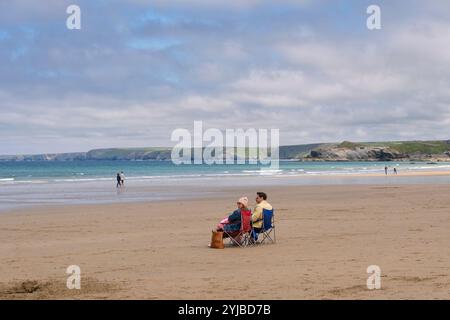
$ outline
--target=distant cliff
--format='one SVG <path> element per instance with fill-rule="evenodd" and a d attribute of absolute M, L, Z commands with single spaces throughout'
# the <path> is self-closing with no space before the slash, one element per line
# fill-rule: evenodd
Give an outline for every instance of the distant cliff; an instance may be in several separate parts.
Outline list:
<path fill-rule="evenodd" d="M 417 141 L 395 142 L 354 143 L 346 141 L 339 144 L 323 144 L 311 150 L 308 155 L 303 157 L 304 160 L 321 161 L 428 161 L 432 162 L 443 161 L 450 161 L 450 140 L 445 141 Z"/>
<path fill-rule="evenodd" d="M 279 153 L 281 159 L 293 159 L 301 161 L 426 161 L 430 162 L 445 161 L 450 161 L 450 140 L 444 141 L 414 141 L 392 142 L 372 142 L 356 143 L 345 141 L 341 143 L 311 144 L 302 145 L 280 146 Z M 63 161 L 86 160 L 171 160 L 171 148 L 110 148 L 108 149 L 96 149 L 85 152 L 29 155 L 10 155 L 0 156 L 0 161 Z"/>
<path fill-rule="evenodd" d="M 0 155 L 0 161 L 65 161 L 82 160 L 86 160 L 86 152 L 79 152 L 75 153 L 70 153 L 48 154 L 22 155 Z"/>
<path fill-rule="evenodd" d="M 110 149 L 95 149 L 90 151 L 86 153 L 86 160 L 170 160 L 171 156 L 171 148 L 122 148 L 124 149 L 116 148 L 112 148 Z"/>
<path fill-rule="evenodd" d="M 110 148 L 108 149 L 95 149 L 87 152 L 65 153 L 47 154 L 25 155 L 12 155 L 0 156 L 0 160 L 8 161 L 63 161 L 86 160 L 165 160 L 170 159 L 171 153 L 171 149 L 167 148 Z"/>

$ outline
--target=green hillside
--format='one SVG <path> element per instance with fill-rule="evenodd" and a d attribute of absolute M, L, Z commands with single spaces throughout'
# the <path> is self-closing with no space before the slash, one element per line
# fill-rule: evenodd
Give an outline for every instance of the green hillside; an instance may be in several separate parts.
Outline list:
<path fill-rule="evenodd" d="M 438 154 L 450 151 L 450 140 L 438 140 L 434 141 L 399 141 L 377 142 L 363 142 L 355 143 L 348 141 L 344 141 L 337 146 L 341 148 L 356 149 L 362 147 L 388 147 L 398 151 L 398 152 L 406 154 L 422 153 L 423 154 Z"/>
<path fill-rule="evenodd" d="M 430 158 L 443 159 L 438 161 L 450 161 L 450 140 L 434 141 L 398 141 L 376 142 L 354 142 L 346 141 L 339 143 L 333 143 L 311 144 L 280 146 L 279 151 L 280 159 L 296 159 L 308 161 L 323 160 L 340 160 L 344 161 L 348 160 L 375 161 L 384 159 L 411 160 L 429 160 Z M 14 155 L 0 156 L 0 160 L 7 161 L 60 161 L 83 160 L 170 160 L 172 148 L 154 147 L 148 147 L 146 148 L 116 148 L 96 149 L 85 152 L 50 154 L 22 155 Z M 250 148 L 236 148 L 236 154 L 238 158 L 244 158 L 248 157 Z M 257 150 L 253 150 L 253 154 L 257 154 Z M 193 149 L 190 154 L 194 155 Z"/>

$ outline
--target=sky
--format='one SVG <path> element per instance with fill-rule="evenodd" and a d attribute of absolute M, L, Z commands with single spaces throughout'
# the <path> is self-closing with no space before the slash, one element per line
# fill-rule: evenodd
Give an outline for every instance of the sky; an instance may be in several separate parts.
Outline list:
<path fill-rule="evenodd" d="M 193 130 L 193 121 L 203 121 L 204 128 L 232 129 L 241 128 L 280 129 L 280 145 L 324 142 L 450 139 L 450 1 L 390 0 L 279 0 L 275 1 L 255 0 L 226 1 L 206 0 L 40 0 L 1 0 L 0 8 L 0 154 L 21 154 L 86 151 L 95 148 L 122 147 L 172 146 L 171 133 L 178 128 Z M 66 28 L 67 6 L 77 4 L 81 10 L 81 31 Z M 381 30 L 368 30 L 366 8 L 372 4 L 381 7 Z"/>

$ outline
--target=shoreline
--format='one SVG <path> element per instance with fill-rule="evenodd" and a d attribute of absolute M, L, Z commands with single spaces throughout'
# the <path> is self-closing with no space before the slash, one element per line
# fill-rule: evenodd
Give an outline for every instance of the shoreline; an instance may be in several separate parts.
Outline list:
<path fill-rule="evenodd" d="M 254 170 L 253 173 L 231 173 L 233 174 L 223 173 L 212 174 L 204 173 L 200 173 L 193 175 L 188 174 L 184 175 L 152 176 L 128 176 L 126 181 L 148 181 L 161 179 L 186 180 L 190 179 L 193 181 L 204 178 L 213 177 L 231 178 L 267 176 L 278 177 L 317 177 L 315 176 L 332 177 L 357 176 L 362 177 L 378 177 L 386 175 L 381 169 L 379 173 L 347 172 L 343 173 L 323 171 L 319 173 L 314 172 L 300 173 L 286 173 L 282 174 L 276 173 L 271 173 L 271 170 L 268 171 L 262 170 Z M 80 178 L 76 179 L 71 177 L 66 178 L 60 178 L 52 180 L 45 180 L 46 178 L 41 178 L 34 180 L 15 180 L 15 178 L 0 178 L 1 185 L 7 186 L 17 184 L 35 184 L 58 183 L 72 182 L 76 183 L 87 182 L 95 182 L 99 181 L 114 182 L 116 177 L 102 177 Z M 434 170 L 412 169 L 403 170 L 399 171 L 398 176 L 425 176 L 446 175 L 450 175 L 450 166 L 448 170 Z M 387 175 L 388 176 L 396 176 L 390 170 Z M 254 174 L 258 172 L 261 174 Z"/>
<path fill-rule="evenodd" d="M 376 174 L 344 174 L 322 175 L 270 175 L 222 177 L 218 179 L 213 177 L 173 180 L 168 179 L 158 180 L 128 180 L 124 189 L 118 189 L 109 181 L 96 181 L 63 183 L 63 182 L 43 184 L 23 185 L 19 184 L 3 186 L 0 190 L 0 214 L 6 214 L 12 210 L 23 208 L 31 209 L 35 207 L 43 206 L 113 204 L 139 203 L 196 199 L 200 196 L 205 197 L 214 197 L 223 190 L 232 190 L 236 185 L 249 188 L 270 188 L 288 186 L 325 186 L 342 185 L 346 186 L 361 185 L 409 185 L 450 184 L 450 171 L 422 171 L 418 172 L 399 172 L 397 176 L 391 173 L 386 176 L 384 173 Z"/>

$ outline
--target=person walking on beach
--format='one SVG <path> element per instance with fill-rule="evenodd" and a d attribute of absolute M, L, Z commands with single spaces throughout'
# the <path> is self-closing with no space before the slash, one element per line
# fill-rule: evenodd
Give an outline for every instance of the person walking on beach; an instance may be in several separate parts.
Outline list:
<path fill-rule="evenodd" d="M 122 170 L 120 174 L 121 185 L 123 188 L 125 180 L 125 176 Z"/>
<path fill-rule="evenodd" d="M 117 173 L 116 179 L 117 181 L 116 188 L 122 187 L 121 186 L 121 181 L 122 181 L 120 173 Z"/>
<path fill-rule="evenodd" d="M 385 175 L 388 175 L 388 168 L 389 167 L 385 166 Z"/>
<path fill-rule="evenodd" d="M 393 170 L 395 175 L 397 175 L 397 169 L 395 167 Z"/>

